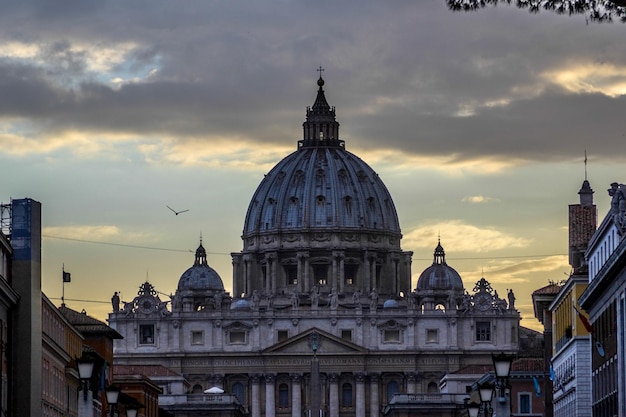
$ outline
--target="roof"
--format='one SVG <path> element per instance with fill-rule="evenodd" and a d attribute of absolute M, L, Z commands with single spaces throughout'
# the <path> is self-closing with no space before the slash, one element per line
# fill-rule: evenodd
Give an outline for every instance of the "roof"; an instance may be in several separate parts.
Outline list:
<path fill-rule="evenodd" d="M 561 285 L 557 283 L 553 282 L 552 282 L 547 285 L 534 291 L 533 291 L 532 295 L 553 295 L 558 294 L 561 288 Z"/>
<path fill-rule="evenodd" d="M 58 308 L 60 313 L 70 322 L 70 324 L 80 331 L 84 335 L 87 333 L 97 333 L 109 335 L 112 339 L 121 339 L 124 337 L 114 329 L 110 327 L 105 323 L 92 317 L 88 316 L 85 310 L 79 312 L 71 309 L 64 304 Z"/>

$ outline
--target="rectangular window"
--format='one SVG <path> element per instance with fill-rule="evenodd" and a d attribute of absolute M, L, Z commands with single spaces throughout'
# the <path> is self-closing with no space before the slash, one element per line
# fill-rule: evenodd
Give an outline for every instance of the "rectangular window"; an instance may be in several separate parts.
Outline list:
<path fill-rule="evenodd" d="M 482 321 L 484 322 L 478 321 L 480 322 L 476 322 L 476 341 L 491 341 L 491 323 L 487 321 Z"/>
<path fill-rule="evenodd" d="M 400 341 L 400 330 L 385 330 L 384 333 L 384 342 L 387 343 L 399 343 Z"/>
<path fill-rule="evenodd" d="M 246 332 L 244 331 L 233 331 L 229 332 L 229 340 L 230 344 L 245 344 L 246 342 Z"/>
<path fill-rule="evenodd" d="M 203 336 L 203 332 L 201 331 L 192 331 L 191 334 L 191 344 L 194 345 L 203 345 L 204 343 Z"/>
<path fill-rule="evenodd" d="M 426 332 L 426 343 L 438 343 L 438 329 L 427 329 Z"/>
<path fill-rule="evenodd" d="M 277 332 L 277 336 L 278 342 L 282 342 L 288 339 L 289 337 L 289 331 L 287 330 L 278 330 Z"/>
<path fill-rule="evenodd" d="M 154 325 L 141 325 L 140 324 L 139 329 L 140 341 L 139 339 L 140 344 L 154 344 Z"/>
<path fill-rule="evenodd" d="M 358 271 L 359 267 L 359 265 L 354 263 L 346 263 L 344 266 L 344 281 L 345 285 L 355 285 L 357 278 Z"/>
<path fill-rule="evenodd" d="M 352 341 L 352 330 L 348 329 L 342 329 L 341 332 L 341 337 L 343 340 Z"/>
<path fill-rule="evenodd" d="M 298 282 L 297 267 L 296 265 L 285 265 L 284 268 L 285 274 L 287 278 L 287 281 L 288 285 L 297 285 Z"/>
<path fill-rule="evenodd" d="M 519 396 L 519 414 L 530 414 L 531 412 L 531 394 L 529 393 L 520 393 Z"/>

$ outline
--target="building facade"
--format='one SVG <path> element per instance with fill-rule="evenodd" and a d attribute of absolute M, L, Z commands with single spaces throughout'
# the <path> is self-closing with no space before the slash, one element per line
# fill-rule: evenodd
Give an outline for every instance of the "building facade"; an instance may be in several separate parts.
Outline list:
<path fill-rule="evenodd" d="M 578 299 L 587 287 L 589 279 L 589 266 L 584 255 L 597 227 L 597 211 L 593 199 L 593 191 L 586 178 L 579 192 L 579 203 L 569 205 L 569 257 L 572 273 L 549 305 L 552 321 L 552 351 L 551 364 L 554 380 L 552 385 L 553 393 L 553 412 L 555 417 L 592 417 L 591 399 L 591 363 L 590 334 L 582 320 L 587 320 L 578 304 Z"/>
<path fill-rule="evenodd" d="M 41 416 L 46 417 L 78 417 L 78 392 L 80 385 L 78 370 L 75 359 L 82 356 L 83 338 L 80 334 L 63 316 L 56 307 L 46 296 L 42 294 L 42 365 L 41 370 L 42 392 L 42 407 Z"/>
<path fill-rule="evenodd" d="M 626 188 L 623 184 L 613 183 L 608 190 L 612 206 L 590 241 L 585 255 L 589 266 L 589 284 L 578 300 L 581 307 L 589 313 L 589 319 L 592 325 L 591 344 L 592 412 L 594 417 L 626 415 L 626 399 L 624 395 L 626 388 L 626 369 L 625 364 L 626 346 L 624 334 L 626 330 L 626 238 Z"/>
<path fill-rule="evenodd" d="M 154 378 L 164 391 L 159 400 L 162 407 L 178 417 L 206 415 L 210 402 L 219 400 L 205 390 L 221 389 L 253 417 L 301 417 L 310 413 L 333 417 L 375 417 L 398 394 L 411 394 L 422 410 L 415 415 L 431 415 L 427 404 L 443 404 L 439 416 L 455 416 L 462 412 L 462 397 L 439 392 L 441 377 L 471 364 L 490 364 L 492 352 L 518 353 L 520 342 L 519 316 L 512 291 L 502 299 L 485 278 L 466 287 L 458 273 L 447 264 L 445 251 L 440 243 L 435 248 L 432 265 L 421 273 L 415 288 L 411 287 L 411 252 L 402 250 L 400 226 L 392 197 L 379 176 L 363 160 L 348 151 L 340 136 L 334 108 L 328 105 L 320 77 L 315 102 L 307 111 L 302 135 L 295 152 L 285 157 L 264 177 L 251 200 L 244 223 L 242 251 L 233 254 L 233 295 L 226 292 L 221 277 L 210 267 L 201 241 L 191 267 L 182 274 L 171 301 L 162 301 L 157 290 L 148 281 L 142 284 L 136 298 L 120 306 L 115 298 L 108 323 L 124 337 L 114 342 L 115 365 L 160 366 L 180 377 Z"/>

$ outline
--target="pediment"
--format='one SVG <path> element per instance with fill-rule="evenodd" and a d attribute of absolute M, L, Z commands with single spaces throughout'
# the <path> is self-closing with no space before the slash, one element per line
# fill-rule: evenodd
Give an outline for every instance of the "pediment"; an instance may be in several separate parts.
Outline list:
<path fill-rule="evenodd" d="M 292 337 L 286 340 L 271 346 L 264 350 L 263 353 L 268 354 L 280 353 L 281 354 L 311 354 L 313 350 L 313 334 L 317 333 L 317 355 L 356 353 L 366 353 L 367 350 L 360 346 L 335 336 L 322 330 L 315 328 L 311 328 Z"/>

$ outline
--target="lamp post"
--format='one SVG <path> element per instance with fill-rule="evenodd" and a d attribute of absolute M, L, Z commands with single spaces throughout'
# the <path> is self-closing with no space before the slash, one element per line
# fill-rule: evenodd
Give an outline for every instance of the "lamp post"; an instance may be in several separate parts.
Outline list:
<path fill-rule="evenodd" d="M 469 417 L 478 417 L 480 411 L 481 405 L 478 403 L 473 401 L 466 404 L 466 406 Z"/>
<path fill-rule="evenodd" d="M 107 403 L 109 407 L 111 417 L 114 417 L 114 412 L 117 407 L 118 400 L 121 388 L 111 385 L 105 389 Z"/>
<path fill-rule="evenodd" d="M 83 392 L 85 402 L 87 401 L 89 386 L 89 382 L 92 376 L 95 363 L 92 359 L 84 358 L 76 359 L 76 361 L 78 368 L 79 378 L 81 382 L 81 388 L 80 388 Z"/>
<path fill-rule="evenodd" d="M 509 378 L 511 369 L 511 365 L 513 360 L 513 356 L 503 353 L 497 354 L 492 354 L 492 358 L 496 377 L 496 385 L 498 396 L 496 415 L 499 417 L 510 417 L 511 413 L 510 398 L 509 399 L 510 391 Z"/>
<path fill-rule="evenodd" d="M 95 366 L 95 360 L 83 354 L 82 358 L 77 358 L 76 360 L 80 382 L 80 386 L 79 389 L 83 391 L 82 401 L 78 400 L 78 416 L 81 417 L 93 416 L 93 393 L 90 389 L 90 381 L 92 377 Z"/>
<path fill-rule="evenodd" d="M 481 402 L 484 412 L 484 417 L 491 417 L 493 414 L 493 409 L 491 405 L 493 394 L 494 389 L 494 385 L 490 383 L 486 382 L 487 383 L 478 384 L 478 389 Z"/>
<path fill-rule="evenodd" d="M 126 416 L 129 417 L 137 417 L 138 413 L 138 408 L 135 406 L 130 406 L 126 407 Z"/>

